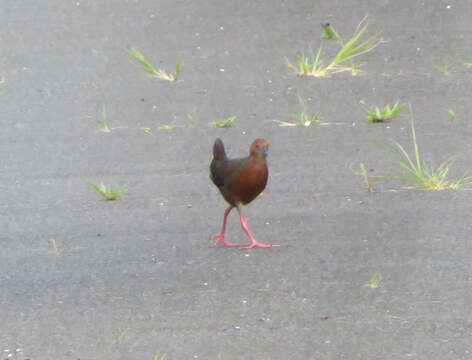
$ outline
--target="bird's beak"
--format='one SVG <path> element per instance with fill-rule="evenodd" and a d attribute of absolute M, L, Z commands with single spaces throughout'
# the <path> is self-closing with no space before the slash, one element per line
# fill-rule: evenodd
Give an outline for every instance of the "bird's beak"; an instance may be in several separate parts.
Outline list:
<path fill-rule="evenodd" d="M 267 158 L 268 152 L 268 145 L 267 145 L 261 148 L 261 153 L 265 159 L 266 156 Z"/>

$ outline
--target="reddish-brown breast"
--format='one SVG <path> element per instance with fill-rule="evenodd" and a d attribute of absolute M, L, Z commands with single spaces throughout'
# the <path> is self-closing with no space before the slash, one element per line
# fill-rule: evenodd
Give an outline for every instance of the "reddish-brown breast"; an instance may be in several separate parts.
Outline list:
<path fill-rule="evenodd" d="M 250 148 L 250 154 L 248 157 L 239 159 L 228 159 L 225 153 L 223 144 L 221 140 L 217 139 L 214 146 L 214 156 L 210 168 L 210 176 L 212 180 L 219 189 L 226 201 L 232 205 L 247 204 L 256 198 L 264 189 L 266 185 L 268 177 L 268 169 L 266 159 L 268 148 L 268 144 L 266 140 L 262 139 L 256 139 L 252 144 Z"/>

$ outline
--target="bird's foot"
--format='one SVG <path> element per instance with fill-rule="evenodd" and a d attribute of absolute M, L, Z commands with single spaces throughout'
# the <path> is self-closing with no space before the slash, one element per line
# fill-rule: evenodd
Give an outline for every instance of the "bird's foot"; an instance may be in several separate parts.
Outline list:
<path fill-rule="evenodd" d="M 228 247 L 239 247 L 243 245 L 236 244 L 225 240 L 224 235 L 222 234 L 217 234 L 213 236 L 209 239 L 212 240 L 212 241 L 216 239 L 218 240 L 211 246 L 213 247 L 217 247 L 219 243 L 224 243 L 222 244 Z"/>
<path fill-rule="evenodd" d="M 281 246 L 277 244 L 265 244 L 257 242 L 254 242 L 249 245 L 245 246 L 241 246 L 241 249 L 251 249 L 257 247 L 262 248 L 279 247 Z"/>

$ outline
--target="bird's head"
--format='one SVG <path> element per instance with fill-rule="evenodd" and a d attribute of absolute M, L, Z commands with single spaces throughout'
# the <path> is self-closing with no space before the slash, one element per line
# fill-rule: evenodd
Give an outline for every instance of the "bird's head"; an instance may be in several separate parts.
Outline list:
<path fill-rule="evenodd" d="M 262 156 L 264 159 L 268 154 L 268 150 L 269 146 L 268 142 L 264 139 L 259 138 L 254 141 L 251 145 L 250 150 L 250 155 L 253 156 Z"/>

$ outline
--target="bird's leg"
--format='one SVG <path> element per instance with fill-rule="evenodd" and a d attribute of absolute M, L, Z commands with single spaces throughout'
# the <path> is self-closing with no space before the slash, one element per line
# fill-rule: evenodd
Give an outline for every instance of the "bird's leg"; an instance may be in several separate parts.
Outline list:
<path fill-rule="evenodd" d="M 244 231 L 247 235 L 251 241 L 251 244 L 250 244 L 246 246 L 242 246 L 241 248 L 246 249 L 250 249 L 255 247 L 266 248 L 274 247 L 278 247 L 281 245 L 273 244 L 264 244 L 257 242 L 250 232 L 247 224 L 241 211 L 239 205 L 237 208 L 240 218 L 241 225 Z"/>
<path fill-rule="evenodd" d="M 217 240 L 212 246 L 212 247 L 216 247 L 220 242 L 224 244 L 225 246 L 230 247 L 235 247 L 240 246 L 240 245 L 232 243 L 228 241 L 226 241 L 224 237 L 225 233 L 227 218 L 229 214 L 234 207 L 233 204 L 226 209 L 224 216 L 222 228 L 220 233 L 213 236 L 209 239 L 213 240 L 217 239 Z"/>

